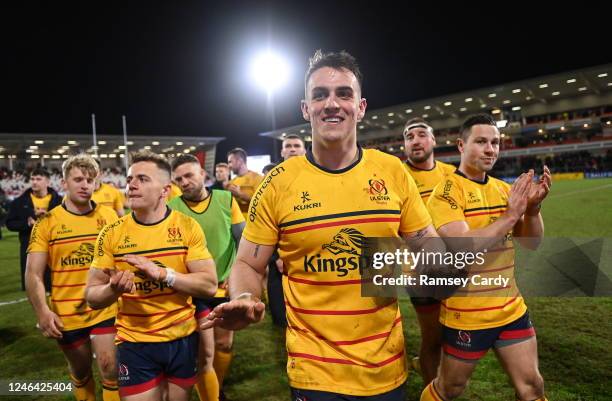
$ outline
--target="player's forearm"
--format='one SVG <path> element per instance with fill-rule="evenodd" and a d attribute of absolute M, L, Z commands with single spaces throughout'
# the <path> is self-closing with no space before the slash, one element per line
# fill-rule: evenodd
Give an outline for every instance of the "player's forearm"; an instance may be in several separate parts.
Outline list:
<path fill-rule="evenodd" d="M 245 203 L 249 203 L 251 199 L 252 196 L 250 194 L 239 191 L 236 191 L 235 196 L 240 200 Z"/>
<path fill-rule="evenodd" d="M 513 233 L 515 238 L 522 246 L 528 249 L 534 250 L 538 248 L 544 235 L 544 223 L 541 214 L 538 212 L 530 214 L 525 213 L 522 219 L 516 225 Z"/>
<path fill-rule="evenodd" d="M 213 297 L 216 292 L 218 287 L 216 275 L 212 275 L 207 273 L 196 272 L 185 274 L 179 273 L 175 273 L 175 280 L 172 287 L 177 291 L 193 296 L 201 298 L 206 298 Z"/>
<path fill-rule="evenodd" d="M 232 268 L 229 279 L 229 289 L 230 297 L 233 299 L 244 293 L 249 293 L 258 298 L 261 298 L 263 275 L 253 267 L 241 260 L 236 260 Z"/>
<path fill-rule="evenodd" d="M 89 306 L 93 309 L 102 309 L 107 307 L 111 305 L 117 301 L 119 294 L 114 291 L 111 287 L 110 282 L 105 284 L 87 285 L 85 292 L 85 299 Z"/>
<path fill-rule="evenodd" d="M 472 250 L 476 252 L 486 249 L 490 249 L 501 242 L 508 233 L 512 231 L 518 219 L 512 215 L 506 213 L 498 218 L 495 222 L 485 227 L 477 229 L 470 230 L 462 234 L 461 237 L 468 237 L 472 239 Z"/>
<path fill-rule="evenodd" d="M 39 318 L 50 310 L 46 301 L 46 294 L 44 284 L 42 277 L 36 274 L 30 272 L 26 270 L 25 281 L 26 291 L 28 299 L 32 306 L 38 318 Z"/>

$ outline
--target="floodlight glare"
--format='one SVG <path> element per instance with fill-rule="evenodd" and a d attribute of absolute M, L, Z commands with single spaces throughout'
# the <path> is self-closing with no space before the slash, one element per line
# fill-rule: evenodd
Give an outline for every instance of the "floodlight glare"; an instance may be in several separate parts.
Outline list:
<path fill-rule="evenodd" d="M 289 75 L 289 65 L 282 57 L 270 51 L 266 51 L 255 58 L 251 64 L 251 75 L 255 83 L 267 91 L 270 92 L 281 87 L 288 79 Z"/>

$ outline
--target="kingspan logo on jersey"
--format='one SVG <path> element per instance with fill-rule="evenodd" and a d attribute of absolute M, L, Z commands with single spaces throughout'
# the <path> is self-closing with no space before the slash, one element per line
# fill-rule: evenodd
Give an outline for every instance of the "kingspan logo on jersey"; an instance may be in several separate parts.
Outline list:
<path fill-rule="evenodd" d="M 304 271 L 316 273 L 334 273 L 339 277 L 343 277 L 353 270 L 359 269 L 360 274 L 367 264 L 365 259 L 362 255 L 366 244 L 366 237 L 359 231 L 353 228 L 343 228 L 335 235 L 330 243 L 322 244 L 322 249 L 327 251 L 334 256 L 327 259 L 320 254 L 304 256 Z"/>
<path fill-rule="evenodd" d="M 94 245 L 89 243 L 81 243 L 78 248 L 71 252 L 68 256 L 60 258 L 60 263 L 62 267 L 67 266 L 83 266 L 88 265 L 92 262 L 93 258 L 94 249 Z"/>
<path fill-rule="evenodd" d="M 155 290 L 163 291 L 165 288 L 169 288 L 164 282 L 160 281 L 155 281 L 146 276 L 147 275 L 140 271 L 137 271 L 133 273 L 138 277 L 144 281 L 135 281 L 134 284 L 137 291 L 148 294 Z M 151 261 L 158 266 L 164 268 L 168 267 L 161 262 L 157 260 Z"/>

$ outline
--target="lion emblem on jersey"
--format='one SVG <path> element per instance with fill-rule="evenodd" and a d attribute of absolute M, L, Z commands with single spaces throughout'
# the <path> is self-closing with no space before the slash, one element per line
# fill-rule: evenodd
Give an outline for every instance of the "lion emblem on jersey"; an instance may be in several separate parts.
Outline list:
<path fill-rule="evenodd" d="M 323 249 L 328 249 L 332 254 L 337 255 L 341 253 L 346 253 L 360 256 L 360 250 L 365 247 L 366 239 L 364 235 L 356 229 L 350 228 L 344 228 L 333 237 L 333 241 L 331 243 L 323 245 Z"/>
<path fill-rule="evenodd" d="M 78 257 L 90 257 L 93 255 L 94 251 L 94 245 L 89 243 L 83 243 L 78 246 L 80 247 L 76 249 L 76 250 L 72 252 L 72 255 Z"/>

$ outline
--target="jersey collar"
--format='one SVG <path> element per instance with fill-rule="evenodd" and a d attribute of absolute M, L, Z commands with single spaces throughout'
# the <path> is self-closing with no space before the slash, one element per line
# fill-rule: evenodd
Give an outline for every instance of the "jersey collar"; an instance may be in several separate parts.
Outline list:
<path fill-rule="evenodd" d="M 466 179 L 478 184 L 482 185 L 487 184 L 489 179 L 489 175 L 485 173 L 485 177 L 483 181 L 474 180 L 469 178 L 463 173 L 457 169 L 456 169 L 454 173 Z"/>
<path fill-rule="evenodd" d="M 90 214 L 96 210 L 97 204 L 92 200 L 90 200 L 90 202 L 92 209 L 85 213 L 75 213 L 67 209 L 65 202 L 62 202 L 61 205 L 65 211 L 73 215 L 78 216 L 85 216 Z"/>
<path fill-rule="evenodd" d="M 312 151 L 312 147 L 307 150 L 306 157 L 309 163 L 310 163 L 319 169 L 325 172 L 333 174 L 340 174 L 348 171 L 357 165 L 361 161 L 363 156 L 363 152 L 362 148 L 358 144 L 358 155 L 357 160 L 348 166 L 342 169 L 338 170 L 332 170 L 324 167 L 316 163 Z"/>
<path fill-rule="evenodd" d="M 167 206 L 166 207 L 166 211 L 164 217 L 160 220 L 156 222 L 152 223 L 145 223 L 138 221 L 133 211 L 131 214 L 132 218 L 137 224 L 145 226 L 153 226 L 158 224 L 162 222 L 171 214 L 172 210 Z"/>
<path fill-rule="evenodd" d="M 407 159 L 406 162 L 407 165 L 411 168 L 415 170 L 422 171 L 432 171 L 436 168 L 437 164 L 437 162 L 438 161 L 434 160 L 434 166 L 430 169 L 425 169 L 419 168 L 410 163 L 409 159 Z"/>

